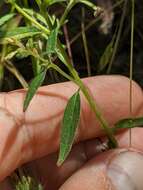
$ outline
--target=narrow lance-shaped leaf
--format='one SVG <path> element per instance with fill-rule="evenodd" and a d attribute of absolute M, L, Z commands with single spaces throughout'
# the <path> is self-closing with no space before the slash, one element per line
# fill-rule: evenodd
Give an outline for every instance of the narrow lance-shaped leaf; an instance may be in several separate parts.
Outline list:
<path fill-rule="evenodd" d="M 40 14 L 32 9 L 23 8 L 24 11 L 32 17 L 33 17 L 42 23 L 47 26 L 47 22 L 45 18 Z"/>
<path fill-rule="evenodd" d="M 100 60 L 99 65 L 99 69 L 100 71 L 104 69 L 107 65 L 109 62 L 112 55 L 113 49 L 113 45 L 111 41 L 106 48 Z"/>
<path fill-rule="evenodd" d="M 40 31 L 34 27 L 29 27 L 30 26 L 26 27 L 19 27 L 11 29 L 10 31 L 6 30 L 0 30 L 0 41 L 3 40 L 5 40 L 7 38 L 11 38 L 22 39 L 28 37 L 30 37 L 34 35 L 42 33 Z"/>
<path fill-rule="evenodd" d="M 58 28 L 54 28 L 56 29 L 52 30 L 47 41 L 47 53 L 49 54 L 57 52 L 56 51 L 57 40 L 58 32 Z"/>
<path fill-rule="evenodd" d="M 9 13 L 11 14 L 4 15 L 4 16 L 0 18 L 0 26 L 1 26 L 7 22 L 8 21 L 15 16 L 15 13 Z"/>
<path fill-rule="evenodd" d="M 120 129 L 127 129 L 137 127 L 143 127 L 143 117 L 138 117 L 140 118 L 129 118 L 123 119 L 119 121 L 115 124 L 115 128 L 113 129 L 114 131 L 115 132 Z"/>
<path fill-rule="evenodd" d="M 24 110 L 25 112 L 29 104 L 36 92 L 38 88 L 39 87 L 41 86 L 45 78 L 46 72 L 46 70 L 44 70 L 44 71 L 37 75 L 32 81 L 29 86 L 28 93 L 27 91 L 26 97 L 24 101 L 23 111 Z"/>
<path fill-rule="evenodd" d="M 68 155 L 72 147 L 72 143 L 73 144 L 76 131 L 77 127 L 78 127 L 78 123 L 80 116 L 80 98 L 79 89 L 69 100 L 66 107 L 64 114 L 62 126 L 61 132 L 60 149 L 59 155 L 57 163 L 58 167 L 59 166 L 64 162 Z"/>
<path fill-rule="evenodd" d="M 113 52 L 113 48 L 116 36 L 116 30 L 111 41 L 107 46 L 105 49 L 104 53 L 103 54 L 100 59 L 99 66 L 99 71 L 101 71 L 110 63 Z"/>

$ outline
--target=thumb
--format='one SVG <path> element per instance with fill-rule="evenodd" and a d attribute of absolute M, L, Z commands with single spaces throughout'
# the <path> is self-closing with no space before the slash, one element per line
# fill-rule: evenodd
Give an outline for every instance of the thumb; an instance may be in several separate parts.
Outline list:
<path fill-rule="evenodd" d="M 64 185 L 59 189 L 62 190 L 70 190 L 74 189 L 83 190 L 100 190 L 98 189 L 105 190 L 134 190 L 134 189 L 138 190 L 142 190 L 143 188 L 143 182 L 142 178 L 143 174 L 143 154 L 140 152 L 132 150 L 123 149 L 119 149 L 117 150 L 113 150 L 102 154 L 89 161 L 86 165 L 82 168 L 70 178 L 66 181 Z"/>

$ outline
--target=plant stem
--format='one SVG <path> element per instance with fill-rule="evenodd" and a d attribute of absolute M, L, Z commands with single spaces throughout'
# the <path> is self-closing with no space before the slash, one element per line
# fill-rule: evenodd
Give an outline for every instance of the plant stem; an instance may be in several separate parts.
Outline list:
<path fill-rule="evenodd" d="M 68 14 L 69 14 L 70 11 L 76 3 L 76 1 L 74 0 L 70 0 L 70 1 L 65 10 L 60 20 L 60 25 L 61 27 L 64 23 L 66 19 Z"/>
<path fill-rule="evenodd" d="M 98 9 L 96 5 L 91 2 L 87 0 L 81 0 L 77 1 L 75 0 L 71 0 L 65 10 L 65 11 L 62 16 L 60 20 L 60 25 L 61 27 L 64 23 L 67 17 L 67 16 L 72 8 L 78 3 L 82 3 L 95 10 L 93 11 L 96 11 Z"/>
<path fill-rule="evenodd" d="M 82 38 L 83 44 L 85 55 L 86 60 L 87 70 L 88 76 L 91 76 L 91 72 L 90 59 L 88 47 L 87 40 L 85 32 L 85 26 L 84 22 L 85 16 L 85 11 L 83 6 L 82 9 L 82 20 L 81 24 L 82 34 Z"/>
<path fill-rule="evenodd" d="M 68 66 L 70 65 L 69 70 L 74 78 L 74 79 L 69 76 L 65 73 L 57 66 L 54 64 L 51 66 L 55 69 L 61 74 L 68 79 L 72 81 L 79 86 L 81 90 L 86 98 L 91 108 L 94 112 L 101 125 L 102 129 L 104 129 L 107 135 L 110 142 L 111 148 L 113 148 L 117 147 L 117 142 L 114 136 L 113 132 L 109 126 L 108 125 L 108 124 L 99 110 L 99 109 L 95 101 L 91 95 L 90 94 L 88 90 L 78 75 L 75 69 L 74 70 L 73 66 L 71 70 L 71 65 L 72 64 L 68 64 Z M 65 59 L 68 61 L 68 58 Z"/>
<path fill-rule="evenodd" d="M 67 48 L 66 47 L 68 54 L 69 58 L 72 65 L 74 68 L 73 55 L 72 57 L 72 52 L 69 39 L 68 28 L 66 23 L 63 27 L 64 34 Z"/>
<path fill-rule="evenodd" d="M 116 147 L 117 147 L 117 142 L 114 136 L 113 132 L 106 121 L 103 117 L 97 106 L 96 102 L 95 101 L 89 93 L 86 87 L 83 83 L 75 69 L 73 67 L 64 49 L 61 45 L 59 41 L 58 40 L 58 45 L 57 43 L 58 48 L 60 51 L 60 52 L 64 58 L 64 62 L 65 64 L 68 68 L 75 80 L 74 81 L 81 89 L 89 104 L 94 112 L 100 123 L 102 128 L 104 129 L 110 141 L 110 143 L 113 148 Z"/>
<path fill-rule="evenodd" d="M 111 73 L 110 72 L 115 58 L 119 43 L 119 42 L 121 35 L 121 34 L 123 27 L 124 20 L 126 15 L 126 11 L 127 3 L 129 1 L 125 0 L 124 4 L 123 11 L 120 22 L 119 26 L 119 30 L 118 31 L 116 40 L 114 46 L 113 52 L 110 63 L 109 64 L 107 71 L 107 74 Z"/>
<path fill-rule="evenodd" d="M 135 4 L 134 0 L 131 0 L 132 5 L 131 14 L 131 39 L 130 54 L 130 98 L 129 96 L 130 100 L 130 106 L 129 104 L 130 108 L 129 106 L 130 113 L 130 117 L 132 117 L 132 105 L 133 107 L 132 102 L 132 87 L 133 71 L 133 58 L 134 42 L 134 14 Z M 130 128 L 129 139 L 129 147 L 131 147 L 131 130 Z"/>
<path fill-rule="evenodd" d="M 40 29 L 45 33 L 48 35 L 50 34 L 50 30 L 45 27 L 38 22 L 29 15 L 20 7 L 15 3 L 12 3 L 12 4 L 20 14 L 21 14 L 30 21 L 34 24 L 35 24 L 36 27 Z"/>
<path fill-rule="evenodd" d="M 95 114 L 101 125 L 101 126 L 105 131 L 110 141 L 110 143 L 112 147 L 112 148 L 117 147 L 117 142 L 114 136 L 113 132 L 106 121 L 103 117 L 103 116 L 99 110 L 99 109 L 95 101 L 91 95 L 89 93 L 86 87 L 78 75 L 78 74 L 74 68 L 73 68 L 71 63 L 70 65 L 70 61 L 64 49 L 60 44 L 59 42 L 58 44 L 58 48 L 60 48 L 60 52 L 61 52 L 65 60 L 66 64 L 66 65 L 71 73 L 75 80 L 72 82 L 75 82 L 81 89 L 88 102 Z"/>
<path fill-rule="evenodd" d="M 109 126 L 107 122 L 104 118 L 97 105 L 95 100 L 89 92 L 87 88 L 84 84 L 79 77 L 75 76 L 75 82 L 80 88 L 87 100 L 89 104 L 96 116 L 101 125 L 102 128 L 105 132 L 108 137 L 111 147 L 109 148 L 116 148 L 118 145 L 113 133 L 113 131 Z"/>
<path fill-rule="evenodd" d="M 67 78 L 67 77 L 78 85 L 81 89 L 89 104 L 94 112 L 100 123 L 102 127 L 105 131 L 106 132 L 109 139 L 110 143 L 112 146 L 112 147 L 116 147 L 117 146 L 117 142 L 112 131 L 108 125 L 108 123 L 107 123 L 98 109 L 97 105 L 96 105 L 95 101 L 89 93 L 82 81 L 78 75 L 77 71 L 76 71 L 72 65 L 68 56 L 65 50 L 62 46 L 60 41 L 58 38 L 57 43 L 57 48 L 59 52 L 59 55 L 62 55 L 62 60 L 63 62 L 67 67 L 74 78 L 74 80 L 67 75 L 64 75 L 67 73 L 63 73 L 63 71 L 55 65 L 52 65 L 52 67 L 56 67 L 54 68 L 64 76 Z M 40 29 L 47 35 L 49 35 L 50 31 L 45 27 L 39 23 L 31 17 L 20 8 L 16 3 L 12 3 L 13 5 L 17 10 L 20 13 L 29 20 L 36 25 L 36 27 Z M 60 19 L 62 20 L 61 23 L 64 21 L 65 17 L 64 15 L 64 18 Z"/>
<path fill-rule="evenodd" d="M 24 89 L 28 88 L 28 84 L 27 83 L 21 74 L 14 66 L 11 62 L 7 60 L 5 63 L 5 67 L 16 77 L 21 84 L 23 88 L 26 88 Z"/>
<path fill-rule="evenodd" d="M 95 11 L 99 9 L 100 8 L 95 5 L 95 4 L 88 0 L 79 0 L 79 3 L 82 3 L 91 8 Z"/>
<path fill-rule="evenodd" d="M 74 78 L 73 78 L 67 74 L 55 64 L 51 63 L 50 66 L 50 67 L 54 69 L 58 72 L 63 76 L 69 80 L 75 82 Z"/>
<path fill-rule="evenodd" d="M 86 26 L 85 27 L 85 32 L 95 24 L 101 19 L 102 19 L 102 15 L 100 15 L 94 19 Z M 82 31 L 78 33 L 77 33 L 70 42 L 70 44 L 72 44 L 79 39 L 82 35 Z M 109 11 L 112 10 L 117 7 L 122 3 L 125 1 L 123 0 L 121 0 L 119 1 L 113 5 L 114 6 L 110 9 L 109 10 Z"/>

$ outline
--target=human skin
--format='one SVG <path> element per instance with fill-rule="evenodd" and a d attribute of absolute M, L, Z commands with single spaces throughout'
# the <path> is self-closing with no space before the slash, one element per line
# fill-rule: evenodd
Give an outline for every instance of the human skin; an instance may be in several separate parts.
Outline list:
<path fill-rule="evenodd" d="M 103 137 L 104 133 L 99 123 L 83 95 L 81 93 L 81 113 L 79 125 L 76 136 L 76 144 L 66 162 L 60 167 L 56 167 L 57 156 L 57 152 L 59 146 L 60 128 L 64 110 L 68 100 L 78 88 L 76 85 L 69 82 L 40 87 L 36 95 L 33 99 L 27 111 L 23 114 L 23 102 L 25 95 L 25 90 L 20 90 L 8 93 L 4 93 L 0 94 L 0 178 L 1 184 L 0 189 L 5 190 L 12 190 L 6 178 L 18 167 L 25 164 L 26 169 L 30 171 L 34 176 L 39 178 L 44 185 L 44 190 L 68 190 L 72 189 L 79 190 L 100 190 L 122 190 L 143 189 L 143 181 L 141 177 L 143 173 L 143 155 L 142 157 L 143 147 L 142 140 L 143 130 L 139 128 L 132 129 L 132 142 L 129 148 L 129 131 L 124 131 L 116 136 L 119 143 L 119 148 L 114 150 L 109 150 L 102 153 L 97 151 L 97 137 Z M 129 79 L 121 76 L 100 76 L 84 79 L 83 81 L 96 101 L 111 128 L 119 120 L 130 116 L 129 107 Z M 143 112 L 143 97 L 141 88 L 133 81 L 132 96 L 132 117 L 142 116 Z"/>

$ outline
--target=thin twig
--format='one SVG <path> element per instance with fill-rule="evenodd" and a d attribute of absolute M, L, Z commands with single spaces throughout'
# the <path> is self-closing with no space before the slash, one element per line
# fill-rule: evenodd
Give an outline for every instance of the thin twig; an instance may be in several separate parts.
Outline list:
<path fill-rule="evenodd" d="M 132 117 L 133 106 L 132 101 L 132 89 L 133 91 L 132 87 L 133 71 L 133 59 L 134 43 L 134 11 L 135 5 L 133 4 L 135 4 L 134 0 L 132 0 L 131 3 L 132 3 L 131 20 L 131 39 L 130 54 L 130 98 L 129 96 L 130 106 L 129 104 L 130 108 L 129 109 L 130 113 L 130 117 Z M 131 147 L 131 137 L 132 135 L 131 130 L 130 128 L 129 137 L 129 147 Z"/>
<path fill-rule="evenodd" d="M 82 19 L 81 26 L 82 32 L 82 36 L 83 44 L 85 53 L 87 68 L 88 76 L 91 76 L 91 71 L 90 60 L 88 47 L 87 42 L 85 31 L 85 26 L 84 22 L 85 18 L 85 14 L 84 7 L 82 9 Z"/>
<path fill-rule="evenodd" d="M 114 47 L 113 52 L 110 63 L 109 64 L 107 71 L 107 74 L 109 74 L 111 70 L 111 68 L 113 64 L 117 51 L 119 43 L 119 42 L 121 35 L 123 27 L 123 25 L 126 13 L 127 3 L 129 1 L 125 0 L 123 8 L 123 12 L 121 18 L 119 26 L 119 30 L 118 31 L 117 36 Z"/>
<path fill-rule="evenodd" d="M 21 74 L 11 62 L 7 60 L 7 62 L 6 60 L 4 66 L 17 78 L 20 83 L 21 83 L 22 87 L 26 89 L 28 86 L 28 84 L 25 80 Z"/>
<path fill-rule="evenodd" d="M 63 27 L 64 35 L 65 35 L 66 45 L 69 57 L 71 64 L 74 66 L 73 60 L 71 47 L 70 44 L 69 36 L 68 31 L 66 23 Z"/>
<path fill-rule="evenodd" d="M 85 27 L 85 33 L 87 31 L 95 24 L 101 19 L 102 19 L 102 14 L 99 15 L 99 16 L 94 19 L 86 26 Z M 70 42 L 71 45 L 82 36 L 82 31 L 81 31 L 76 35 L 74 36 Z M 109 11 L 112 10 L 111 11 L 115 8 L 119 6 L 123 1 L 124 3 L 124 0 L 121 0 L 119 1 L 115 4 L 113 5 L 111 9 L 109 9 Z"/>

